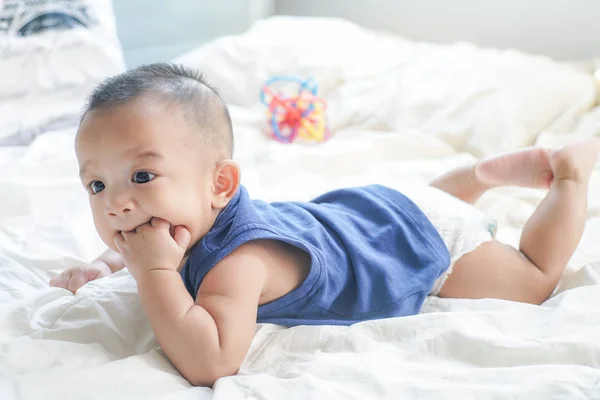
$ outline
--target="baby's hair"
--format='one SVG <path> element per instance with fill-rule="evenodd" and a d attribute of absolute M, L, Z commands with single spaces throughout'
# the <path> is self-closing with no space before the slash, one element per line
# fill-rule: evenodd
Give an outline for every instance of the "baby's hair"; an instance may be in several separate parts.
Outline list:
<path fill-rule="evenodd" d="M 107 79 L 97 86 L 88 99 L 83 112 L 82 121 L 89 112 L 98 109 L 106 109 L 122 105 L 146 95 L 155 95 L 168 101 L 173 105 L 180 108 L 185 118 L 195 126 L 201 134 L 204 141 L 211 145 L 224 151 L 226 157 L 230 157 L 233 150 L 233 134 L 231 118 L 227 107 L 215 88 L 208 84 L 202 74 L 194 70 L 178 64 L 156 63 L 138 67 Z"/>

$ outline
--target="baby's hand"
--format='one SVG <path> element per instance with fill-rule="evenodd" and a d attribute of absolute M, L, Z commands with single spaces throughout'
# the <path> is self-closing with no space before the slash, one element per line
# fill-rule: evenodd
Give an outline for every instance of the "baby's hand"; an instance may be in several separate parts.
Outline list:
<path fill-rule="evenodd" d="M 64 271 L 58 276 L 53 278 L 50 282 L 50 286 L 64 288 L 74 293 L 81 287 L 90 281 L 96 280 L 112 274 L 112 271 L 106 263 L 100 262 L 95 262 L 88 265 L 73 267 Z"/>
<path fill-rule="evenodd" d="M 173 236 L 171 236 L 169 223 L 162 219 L 154 217 L 149 222 L 138 227 L 133 231 L 123 232 L 115 237 L 115 244 L 123 258 L 129 271 L 137 281 L 142 273 L 154 270 L 176 270 L 184 256 L 191 237 L 189 231 L 183 226 L 175 227 Z"/>

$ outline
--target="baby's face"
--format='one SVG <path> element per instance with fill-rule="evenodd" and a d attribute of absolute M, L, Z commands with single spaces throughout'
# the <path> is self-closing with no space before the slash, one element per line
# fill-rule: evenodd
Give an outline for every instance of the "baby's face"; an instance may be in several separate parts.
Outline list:
<path fill-rule="evenodd" d="M 167 221 L 173 226 L 184 225 L 192 235 L 190 247 L 205 235 L 211 227 L 217 214 L 211 205 L 212 179 L 215 162 L 203 158 L 201 143 L 182 116 L 174 108 L 170 108 L 158 101 L 140 99 L 113 109 L 91 111 L 82 121 L 76 139 L 76 151 L 81 173 L 81 181 L 88 191 L 90 203 L 96 228 L 105 244 L 115 251 L 114 237 L 122 231 L 131 231 L 156 216 Z"/>

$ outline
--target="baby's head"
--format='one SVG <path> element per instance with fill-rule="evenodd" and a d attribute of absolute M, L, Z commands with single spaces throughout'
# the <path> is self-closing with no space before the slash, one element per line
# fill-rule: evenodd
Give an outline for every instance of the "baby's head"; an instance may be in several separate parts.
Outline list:
<path fill-rule="evenodd" d="M 195 72 L 177 65 L 155 64 L 138 68 L 108 79 L 94 90 L 89 99 L 77 133 L 75 145 L 82 183 L 88 190 L 95 225 L 103 241 L 115 252 L 114 237 L 122 231 L 130 231 L 156 217 L 162 218 L 174 226 L 183 225 L 190 231 L 192 238 L 190 246 L 202 238 L 211 228 L 217 216 L 238 190 L 240 178 L 239 167 L 231 160 L 233 144 L 231 120 L 226 106 L 217 93 Z"/>

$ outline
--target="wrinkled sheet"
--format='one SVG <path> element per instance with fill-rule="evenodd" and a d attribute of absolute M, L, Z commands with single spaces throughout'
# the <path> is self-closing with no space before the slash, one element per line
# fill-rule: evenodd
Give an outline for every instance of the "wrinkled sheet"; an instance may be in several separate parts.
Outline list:
<path fill-rule="evenodd" d="M 239 375 L 219 380 L 213 389 L 190 387 L 171 365 L 155 341 L 136 294 L 135 280 L 125 270 L 85 286 L 76 294 L 47 286 L 50 278 L 65 268 L 93 259 L 104 249 L 94 229 L 73 150 L 74 128 L 44 134 L 28 147 L 0 147 L 0 399 L 196 399 L 415 398 L 423 399 L 474 398 L 583 399 L 600 397 L 600 169 L 595 171 L 590 189 L 588 221 L 583 239 L 553 297 L 540 307 L 498 300 L 428 299 L 421 314 L 411 317 L 367 322 L 348 327 L 297 327 L 289 329 L 261 324 Z M 243 180 L 253 197 L 271 200 L 305 200 L 332 188 L 369 183 L 425 182 L 455 166 L 467 165 L 480 156 L 537 143 L 555 147 L 582 138 L 599 134 L 600 112 L 593 108 L 597 91 L 592 77 L 570 66 L 516 52 L 478 49 L 470 45 L 435 46 L 362 29 L 343 21 L 276 18 L 258 24 L 248 34 L 217 40 L 181 58 L 185 64 L 203 69 L 230 104 L 236 135 L 236 158 L 243 167 Z M 335 137 L 322 145 L 283 145 L 264 137 L 265 111 L 257 100 L 261 81 L 279 72 L 316 77 L 330 105 L 330 123 Z M 498 239 L 516 245 L 523 225 L 545 193 L 539 190 L 506 188 L 488 192 L 477 205 L 499 221 Z"/>

